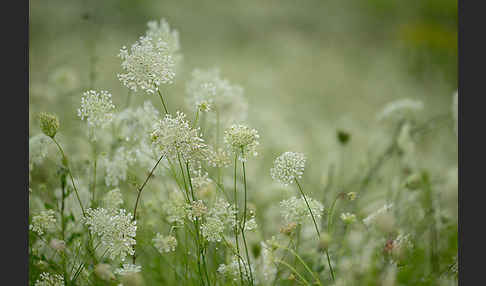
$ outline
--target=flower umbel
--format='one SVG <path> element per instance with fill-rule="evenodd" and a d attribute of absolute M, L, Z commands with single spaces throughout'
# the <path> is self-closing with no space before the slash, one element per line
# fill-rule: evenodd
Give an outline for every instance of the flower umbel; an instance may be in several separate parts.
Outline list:
<path fill-rule="evenodd" d="M 152 240 L 153 243 L 155 247 L 161 254 L 170 252 L 175 251 L 176 248 L 178 243 L 177 244 L 177 239 L 173 236 L 172 235 L 166 236 L 161 235 L 163 234 L 157 233 L 155 237 Z"/>
<path fill-rule="evenodd" d="M 54 210 L 50 209 L 48 210 L 41 211 L 38 215 L 33 216 L 32 221 L 29 227 L 30 230 L 36 232 L 39 236 L 43 235 L 46 231 L 52 230 L 55 226 L 56 221 L 55 217 L 55 213 Z"/>
<path fill-rule="evenodd" d="M 295 180 L 301 178 L 303 174 L 305 165 L 306 158 L 303 153 L 290 152 L 286 152 L 281 155 L 275 159 L 274 166 L 270 171 L 272 178 L 277 181 L 284 185 L 288 185 L 294 183 Z"/>
<path fill-rule="evenodd" d="M 256 148 L 259 144 L 259 138 L 258 131 L 241 124 L 239 125 L 232 125 L 229 129 L 225 131 L 224 141 L 227 145 L 238 157 L 239 161 L 246 161 L 249 155 L 257 156 Z"/>
<path fill-rule="evenodd" d="M 103 90 L 99 91 L 89 90 L 84 92 L 81 100 L 81 106 L 78 110 L 78 116 L 83 120 L 87 120 L 89 127 L 104 127 L 111 122 L 113 117 L 113 113 L 115 106 L 112 102 L 112 95 L 108 92 Z"/>

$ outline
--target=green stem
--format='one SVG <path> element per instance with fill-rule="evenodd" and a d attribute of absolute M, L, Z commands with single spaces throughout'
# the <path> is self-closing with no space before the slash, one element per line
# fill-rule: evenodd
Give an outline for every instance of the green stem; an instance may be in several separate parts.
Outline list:
<path fill-rule="evenodd" d="M 309 210 L 314 223 L 315 228 L 318 236 L 318 241 L 320 238 L 320 234 L 315 218 L 313 213 L 308 202 L 304 193 L 301 186 L 296 178 L 294 179 L 302 195 Z M 327 248 L 325 251 L 327 257 L 328 263 L 329 269 L 330 267 L 330 273 L 333 281 L 335 279 L 334 274 L 334 273 L 330 260 L 329 254 Z"/>
<path fill-rule="evenodd" d="M 162 95 L 159 89 L 160 88 L 156 88 L 159 96 L 161 100 L 165 113 L 166 114 L 170 113 L 168 111 Z"/>
<path fill-rule="evenodd" d="M 238 155 L 235 155 L 234 170 L 234 194 L 235 214 L 235 226 L 234 228 L 236 245 L 238 256 L 240 255 L 238 237 L 238 210 L 237 189 L 236 185 L 237 167 L 237 161 Z M 241 269 L 241 263 L 239 259 L 238 261 L 238 265 L 241 283 L 242 285 L 244 284 L 243 279 L 243 275 Z"/>
<path fill-rule="evenodd" d="M 71 170 L 69 166 L 67 158 L 61 146 L 54 137 L 50 137 L 55 143 L 60 151 L 60 152 L 62 156 L 63 165 L 67 168 L 69 176 L 75 192 L 76 197 L 80 206 L 84 217 L 86 216 L 85 211 L 85 210 L 80 199 L 79 194 L 74 181 Z"/>
<path fill-rule="evenodd" d="M 247 245 L 245 235 L 246 218 L 247 214 L 247 192 L 246 175 L 245 164 L 243 160 L 242 162 L 243 175 L 244 189 L 244 208 L 243 221 L 243 225 L 241 231 L 245 248 L 246 255 L 249 272 L 252 286 L 254 284 L 253 280 L 254 281 L 251 268 L 250 259 Z"/>
<path fill-rule="evenodd" d="M 287 267 L 299 277 L 306 285 L 310 285 L 308 281 L 293 267 L 284 261 L 276 259 L 275 262 L 285 265 Z"/>

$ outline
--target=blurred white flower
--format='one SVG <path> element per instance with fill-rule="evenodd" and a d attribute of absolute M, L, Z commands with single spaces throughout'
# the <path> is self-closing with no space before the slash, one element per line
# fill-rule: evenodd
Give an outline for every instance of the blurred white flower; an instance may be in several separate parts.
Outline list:
<path fill-rule="evenodd" d="M 161 235 L 163 234 L 157 233 L 155 237 L 152 240 L 154 246 L 161 254 L 169 252 L 175 251 L 176 248 L 178 243 L 177 244 L 177 239 L 173 236 L 172 235 L 166 236 Z"/>
<path fill-rule="evenodd" d="M 224 142 L 233 153 L 237 156 L 240 161 L 246 161 L 249 155 L 258 156 L 256 149 L 259 144 L 258 138 L 259 140 L 258 130 L 250 128 L 245 125 L 238 124 L 240 125 L 233 125 L 225 131 Z"/>
<path fill-rule="evenodd" d="M 312 217 L 306 204 L 304 198 L 291 197 L 290 199 L 281 201 L 280 203 L 281 213 L 286 223 L 290 223 L 293 222 L 299 224 L 303 223 Z M 307 197 L 308 202 L 314 216 L 316 220 L 320 219 L 323 213 L 324 209 L 323 205 L 319 201 L 312 199 L 314 198 Z"/>
<path fill-rule="evenodd" d="M 56 221 L 55 214 L 54 210 L 50 209 L 48 210 L 44 210 L 42 211 L 38 214 L 33 216 L 32 219 L 31 223 L 29 226 L 29 230 L 30 230 L 37 233 L 38 235 L 42 236 L 45 232 L 53 230 L 55 227 Z"/>
<path fill-rule="evenodd" d="M 111 98 L 112 96 L 110 93 L 104 90 L 98 91 L 93 90 L 89 90 L 84 92 L 81 100 L 81 106 L 78 110 L 78 115 L 82 120 L 86 120 L 90 127 L 100 127 L 102 128 L 108 125 L 112 121 L 113 117 L 113 112 L 115 108 Z"/>

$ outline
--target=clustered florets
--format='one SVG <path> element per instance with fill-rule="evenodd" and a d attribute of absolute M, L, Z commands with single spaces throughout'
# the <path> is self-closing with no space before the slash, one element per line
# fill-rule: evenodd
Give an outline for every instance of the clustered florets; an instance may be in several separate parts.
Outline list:
<path fill-rule="evenodd" d="M 111 98 L 113 96 L 108 92 L 103 90 L 99 91 L 89 90 L 84 92 L 81 100 L 81 106 L 78 110 L 78 116 L 83 120 L 87 120 L 89 127 L 105 127 L 112 121 L 113 117 L 113 112 L 115 108 Z"/>
<path fill-rule="evenodd" d="M 288 185 L 294 183 L 295 180 L 301 178 L 303 174 L 306 160 L 305 156 L 301 153 L 291 152 L 286 152 L 281 155 L 275 159 L 274 163 L 274 167 L 270 171 L 271 177 L 279 182 L 284 185 Z"/>
<path fill-rule="evenodd" d="M 222 236 L 225 230 L 233 228 L 235 225 L 235 215 L 236 211 L 233 205 L 232 205 L 220 197 L 214 204 L 206 216 L 205 221 L 201 226 L 202 235 L 207 241 L 214 242 L 218 242 L 222 240 Z"/>
<path fill-rule="evenodd" d="M 57 274 L 51 274 L 47 272 L 44 272 L 40 274 L 40 279 L 36 280 L 35 285 L 36 286 L 64 286 L 64 279 L 61 275 Z"/>
<path fill-rule="evenodd" d="M 244 125 L 238 124 L 240 125 L 232 125 L 229 129 L 225 131 L 224 141 L 227 146 L 231 149 L 233 153 L 237 155 L 240 161 L 246 161 L 249 155 L 258 156 L 256 149 L 259 144 L 259 138 L 258 131 L 254 129 L 248 127 Z"/>
<path fill-rule="evenodd" d="M 41 236 L 42 235 L 46 232 L 51 230 L 55 227 L 56 221 L 55 214 L 54 210 L 50 209 L 49 210 L 45 210 L 41 211 L 38 215 L 33 216 L 32 219 L 29 229 L 34 232 Z"/>
<path fill-rule="evenodd" d="M 356 220 L 356 215 L 348 212 L 349 213 L 342 213 L 340 217 L 342 221 L 346 224 L 351 224 L 355 222 Z"/>
<path fill-rule="evenodd" d="M 161 235 L 163 234 L 157 233 L 155 237 L 152 240 L 154 246 L 161 254 L 170 252 L 175 251 L 176 248 L 178 243 L 176 238 L 171 235 L 165 236 Z"/>
<path fill-rule="evenodd" d="M 154 130 L 151 134 L 151 138 L 154 146 L 164 153 L 171 159 L 178 160 L 180 156 L 183 161 L 188 162 L 204 158 L 204 154 L 206 146 L 199 133 L 199 128 L 192 128 L 186 119 L 186 115 L 182 112 L 178 112 L 174 118 L 171 114 L 166 114 L 165 118 L 156 123 Z"/>
<path fill-rule="evenodd" d="M 308 219 L 312 217 L 306 204 L 304 198 L 291 197 L 290 199 L 286 200 L 280 202 L 281 213 L 286 223 L 293 223 L 301 224 Z M 320 202 L 309 197 L 307 197 L 308 202 L 314 216 L 316 220 L 321 218 L 324 210 L 323 206 Z"/>
<path fill-rule="evenodd" d="M 95 209 L 87 209 L 86 214 L 85 223 L 91 232 L 99 237 L 101 245 L 107 248 L 111 259 L 120 258 L 123 262 L 127 255 L 133 255 L 134 251 L 133 247 L 136 243 L 135 237 L 137 228 L 136 224 L 131 213 L 126 213 L 125 209 L 120 209 L 117 211 L 112 211 L 102 208 Z"/>
<path fill-rule="evenodd" d="M 140 272 L 142 267 L 134 264 L 128 263 L 126 263 L 122 265 L 122 267 L 115 270 L 114 273 L 120 275 L 127 275 Z"/>
<path fill-rule="evenodd" d="M 53 138 L 56 134 L 59 128 L 60 124 L 58 119 L 55 115 L 43 112 L 39 114 L 39 116 L 40 126 L 41 130 L 45 135 Z"/>
<path fill-rule="evenodd" d="M 148 31 L 133 44 L 129 51 L 126 47 L 122 47 L 119 56 L 122 60 L 122 67 L 125 73 L 118 74 L 118 78 L 125 86 L 134 91 L 140 89 L 148 93 L 152 94 L 156 92 L 162 84 L 171 84 L 175 77 L 175 70 L 176 62 L 181 56 L 177 53 L 179 49 L 179 40 L 177 31 L 170 31 L 170 27 L 166 21 L 162 19 L 159 23 L 152 21 L 148 23 Z"/>

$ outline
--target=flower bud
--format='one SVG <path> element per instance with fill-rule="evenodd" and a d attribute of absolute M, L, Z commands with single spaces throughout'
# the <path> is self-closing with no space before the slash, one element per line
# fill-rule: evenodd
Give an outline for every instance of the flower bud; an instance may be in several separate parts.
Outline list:
<path fill-rule="evenodd" d="M 40 126 L 41 129 L 44 134 L 52 138 L 55 136 L 59 128 L 60 124 L 58 119 L 55 115 L 43 112 L 39 114 Z"/>

